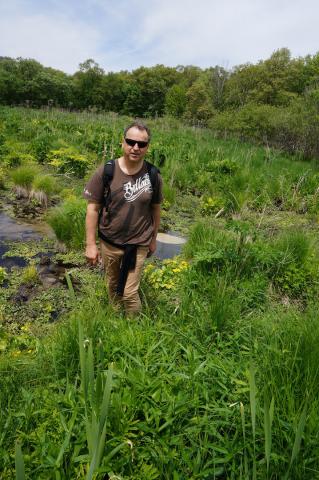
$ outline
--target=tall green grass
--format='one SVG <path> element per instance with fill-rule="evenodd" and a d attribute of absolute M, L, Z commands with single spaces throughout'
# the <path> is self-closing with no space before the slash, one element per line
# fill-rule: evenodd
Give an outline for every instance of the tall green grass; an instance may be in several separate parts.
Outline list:
<path fill-rule="evenodd" d="M 319 401 L 318 252 L 315 234 L 293 226 L 283 234 L 274 220 L 268 229 L 261 224 L 267 213 L 303 209 L 315 198 L 316 174 L 313 166 L 284 157 L 278 153 L 238 143 L 215 140 L 208 131 L 190 129 L 174 124 L 174 128 L 161 119 L 153 123 L 152 159 L 163 162 L 161 170 L 167 184 L 166 193 L 173 203 L 181 192 L 191 198 L 214 195 L 224 202 L 226 219 L 206 217 L 191 229 L 184 253 L 190 264 L 173 290 L 156 289 L 142 280 L 143 314 L 134 322 L 109 308 L 104 281 L 97 274 L 95 284 L 82 286 L 82 294 L 76 290 L 74 311 L 59 324 L 52 335 L 39 343 L 36 357 L 1 358 L 0 393 L 0 471 L 4 480 L 17 476 L 40 479 L 111 478 L 148 480 L 157 479 L 281 479 L 312 480 L 319 475 L 318 423 L 319 419 Z M 117 150 L 122 128 L 129 119 L 106 115 L 72 114 L 5 109 L 0 112 L 7 136 L 14 135 L 22 142 L 30 142 L 37 133 L 52 135 L 57 143 L 76 146 L 82 152 L 94 152 L 97 164 Z M 83 248 L 85 201 L 70 198 L 52 213 L 50 222 L 60 240 L 75 248 Z M 47 154 L 40 145 L 41 161 L 46 162 Z M 71 296 L 73 288 L 67 276 Z"/>
<path fill-rule="evenodd" d="M 237 212 L 247 208 L 253 210 L 273 209 L 317 212 L 318 202 L 316 197 L 317 185 L 317 169 L 313 162 L 303 162 L 268 148 L 258 147 L 232 140 L 224 141 L 215 138 L 210 130 L 194 129 L 175 122 L 171 124 L 168 118 L 148 121 L 153 131 L 149 159 L 159 166 L 166 183 L 171 189 L 198 195 L 204 195 L 222 197 L 226 213 Z M 74 150 L 84 162 L 97 164 L 120 155 L 120 145 L 123 128 L 131 119 L 107 114 L 96 115 L 87 113 L 75 114 L 53 110 L 49 112 L 21 109 L 12 109 L 1 107 L 0 118 L 3 124 L 4 145 L 10 152 L 12 139 L 22 145 L 30 154 L 35 155 L 40 163 L 47 164 L 54 153 Z M 65 169 L 71 171 L 74 167 Z"/>
<path fill-rule="evenodd" d="M 86 206 L 86 202 L 87 201 L 75 198 L 72 198 L 65 200 L 63 204 L 51 210 L 47 218 L 48 223 L 52 228 L 58 240 L 64 243 L 69 247 L 79 249 L 84 247 L 85 241 L 85 226 Z"/>
<path fill-rule="evenodd" d="M 31 372 L 18 382 L 25 392 L 17 397 L 9 393 L 10 405 L 4 404 L 6 425 L 0 448 L 14 451 L 14 438 L 20 439 L 27 477 L 36 469 L 38 477 L 91 478 L 95 470 L 98 478 L 113 474 L 123 478 L 184 478 L 190 475 L 199 478 L 282 478 L 311 479 L 319 467 L 317 453 L 318 387 L 318 349 L 319 331 L 315 324 L 315 310 L 300 312 L 294 307 L 268 308 L 267 312 L 255 311 L 248 316 L 229 316 L 229 310 L 223 310 L 227 319 L 226 328 L 220 329 L 211 311 L 202 303 L 208 295 L 202 284 L 204 277 L 198 276 L 195 270 L 186 277 L 181 289 L 185 291 L 190 279 L 201 287 L 192 289 L 192 301 L 196 308 L 190 309 L 186 294 L 180 296 L 180 306 L 151 306 L 137 322 L 132 322 L 112 312 L 103 298 L 104 286 L 91 293 L 87 300 L 40 350 L 34 362 L 29 360 L 24 368 Z M 9 456 L 2 455 L 1 468 L 8 477 L 12 463 Z M 226 305 L 236 305 L 236 299 L 230 295 Z"/>
<path fill-rule="evenodd" d="M 11 177 L 13 182 L 15 186 L 19 187 L 23 187 L 29 191 L 35 178 L 38 172 L 38 170 L 36 166 L 32 165 L 26 165 L 24 166 L 19 167 L 16 169 L 11 171 Z"/>

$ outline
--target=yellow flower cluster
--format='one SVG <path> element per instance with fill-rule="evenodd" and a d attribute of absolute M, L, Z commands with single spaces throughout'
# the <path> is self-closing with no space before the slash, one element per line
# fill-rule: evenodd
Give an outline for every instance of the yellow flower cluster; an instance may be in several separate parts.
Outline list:
<path fill-rule="evenodd" d="M 30 354 L 34 353 L 34 350 L 30 349 L 26 350 L 22 350 L 24 351 L 18 350 L 16 350 L 12 351 L 11 355 L 14 357 L 17 357 L 24 353 L 25 354 Z"/>
<path fill-rule="evenodd" d="M 178 284 L 180 280 L 182 273 L 189 268 L 189 264 L 186 260 L 181 260 L 178 256 L 173 259 L 168 259 L 164 260 L 160 266 L 155 265 L 150 263 L 145 267 L 144 272 L 146 279 L 154 288 L 159 290 L 162 289 L 171 290 L 175 288 Z"/>
<path fill-rule="evenodd" d="M 26 332 L 30 331 L 30 325 L 31 324 L 27 323 L 25 324 L 22 326 L 21 326 L 20 330 L 24 332 Z"/>

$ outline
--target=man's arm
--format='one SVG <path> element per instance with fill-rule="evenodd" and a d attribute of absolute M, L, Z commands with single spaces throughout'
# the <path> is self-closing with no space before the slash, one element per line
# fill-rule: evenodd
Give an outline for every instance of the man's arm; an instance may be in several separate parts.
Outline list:
<path fill-rule="evenodd" d="M 151 206 L 152 210 L 153 224 L 153 234 L 151 242 L 149 246 L 149 254 L 152 255 L 156 250 L 156 239 L 158 231 L 160 224 L 160 219 L 161 205 L 159 204 L 152 204 Z"/>
<path fill-rule="evenodd" d="M 88 261 L 93 265 L 97 263 L 99 259 L 99 252 L 96 243 L 96 231 L 98 223 L 99 212 L 101 207 L 101 205 L 93 202 L 89 202 L 87 207 L 86 220 L 86 250 L 85 254 Z"/>

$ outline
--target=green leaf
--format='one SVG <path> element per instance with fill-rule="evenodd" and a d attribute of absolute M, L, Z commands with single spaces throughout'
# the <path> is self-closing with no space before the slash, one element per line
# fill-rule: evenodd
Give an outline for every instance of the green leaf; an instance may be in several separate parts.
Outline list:
<path fill-rule="evenodd" d="M 25 472 L 24 461 L 23 457 L 20 443 L 17 441 L 15 445 L 15 462 L 16 476 L 16 480 L 25 480 Z"/>

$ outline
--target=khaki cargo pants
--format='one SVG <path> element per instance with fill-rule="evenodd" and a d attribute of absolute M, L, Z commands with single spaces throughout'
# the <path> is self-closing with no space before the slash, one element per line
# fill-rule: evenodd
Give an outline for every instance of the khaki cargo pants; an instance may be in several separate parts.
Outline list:
<path fill-rule="evenodd" d="M 138 247 L 137 251 L 136 266 L 134 270 L 129 271 L 123 295 L 123 297 L 119 297 L 116 293 L 116 289 L 118 284 L 119 275 L 121 260 L 124 254 L 124 251 L 114 246 L 101 241 L 101 254 L 105 270 L 106 281 L 108 285 L 109 297 L 111 303 L 118 305 L 122 301 L 127 314 L 137 314 L 141 309 L 141 301 L 138 293 L 143 265 L 149 250 L 147 246 L 142 246 Z"/>

